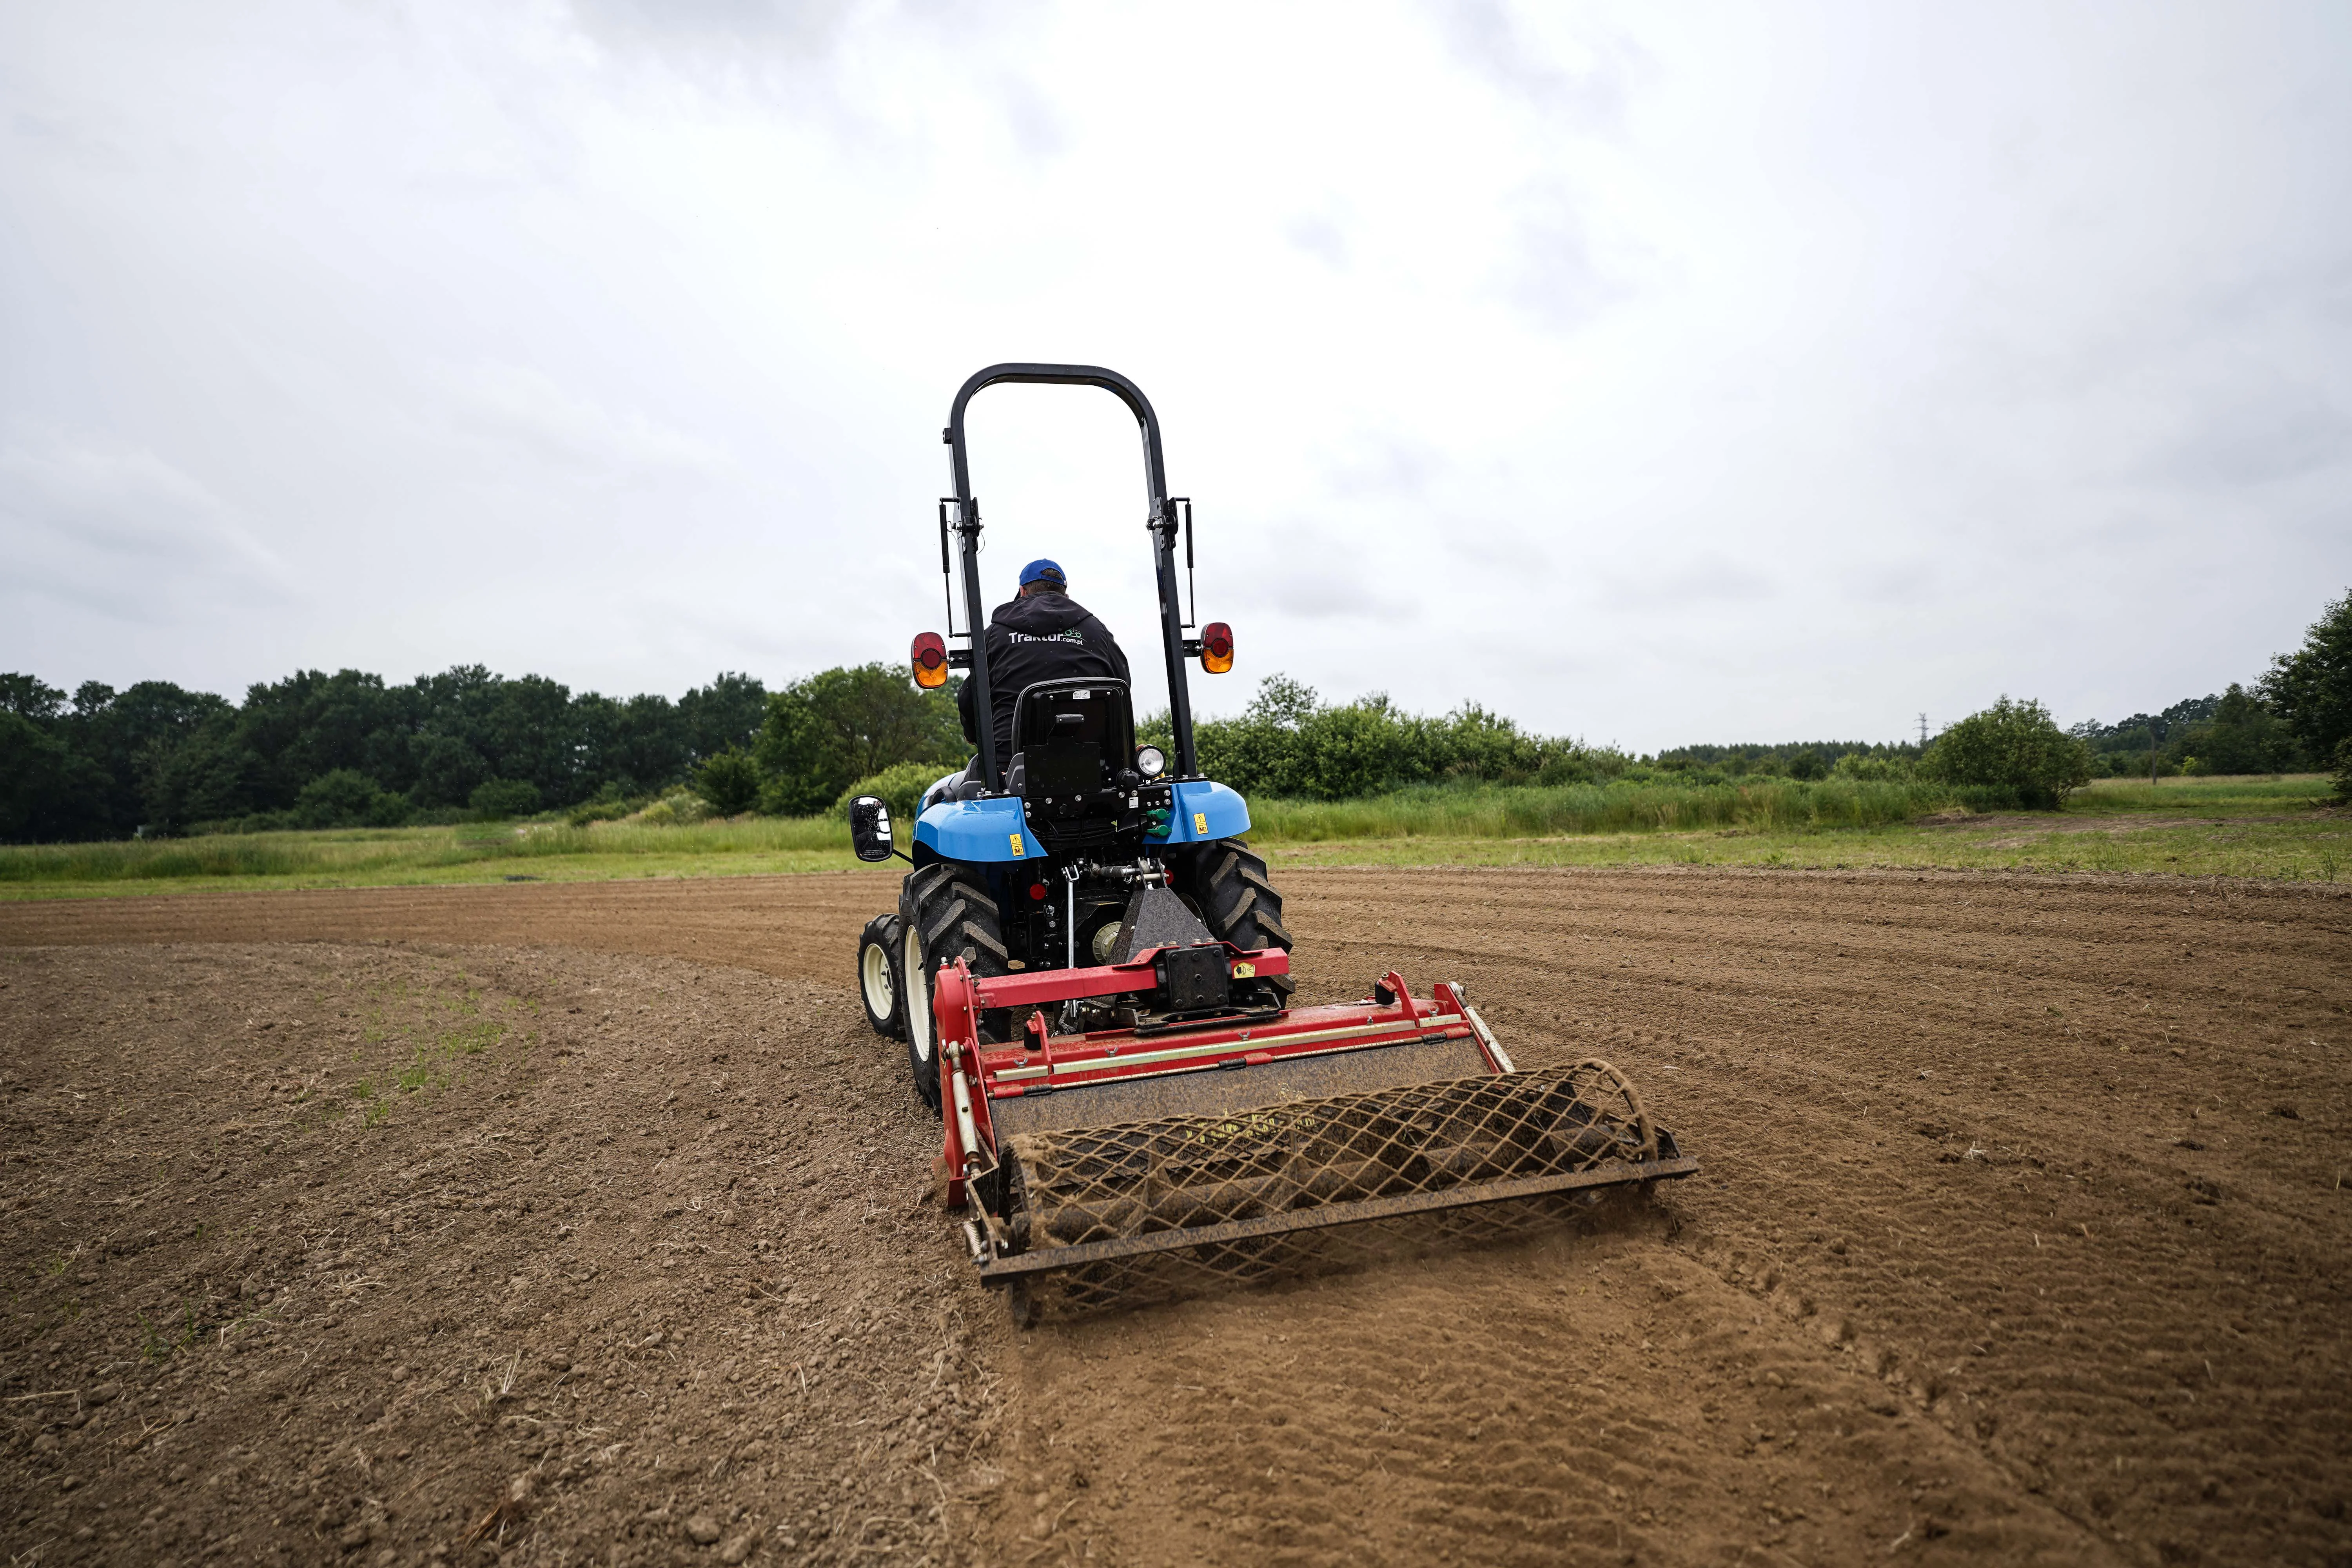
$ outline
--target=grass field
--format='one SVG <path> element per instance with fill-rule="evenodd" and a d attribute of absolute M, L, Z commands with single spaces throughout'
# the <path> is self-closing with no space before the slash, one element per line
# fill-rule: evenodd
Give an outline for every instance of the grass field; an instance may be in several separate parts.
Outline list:
<path fill-rule="evenodd" d="M 2301 776 L 2095 783 L 2057 813 L 1969 812 L 1947 791 L 1901 784 L 1764 783 L 1695 790 L 1652 784 L 1549 789 L 1418 790 L 1350 803 L 1258 802 L 1253 839 L 1277 863 L 1379 865 L 1695 865 L 1992 868 L 2168 873 L 2328 880 L 2352 877 L 2352 814 L 2325 806 L 2331 790 L 2325 777 Z M 853 868 L 845 826 L 828 818 L 743 820 L 682 826 L 527 824 L 214 836 L 175 840 L 0 847 L 0 899 L 114 896 L 179 891 L 789 873 Z"/>

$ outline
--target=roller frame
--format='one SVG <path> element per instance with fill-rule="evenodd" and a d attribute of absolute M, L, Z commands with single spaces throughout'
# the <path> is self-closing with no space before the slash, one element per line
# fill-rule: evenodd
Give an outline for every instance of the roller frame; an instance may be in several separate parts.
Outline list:
<path fill-rule="evenodd" d="M 1419 1041 L 1473 1041 L 1488 1074 L 1508 1074 L 1514 1067 L 1457 983 L 1437 983 L 1427 1000 L 1417 999 L 1396 971 L 1385 972 L 1374 997 L 1352 1004 L 1294 1007 L 1270 1017 L 1224 1018 L 1147 1033 L 1126 1029 L 1053 1036 L 1034 1013 L 1021 1042 L 994 1046 L 980 1041 L 980 1017 L 987 1011 L 1152 992 L 1157 948 L 1125 964 L 982 977 L 961 960 L 941 967 L 933 991 L 942 1068 L 950 1076 L 949 1113 L 943 1116 L 948 1208 L 957 1215 L 984 1283 L 999 1286 L 1059 1268 L 1202 1245 L 1571 1191 L 1649 1183 L 1694 1173 L 1698 1166 L 1659 1128 L 1657 1160 L 1591 1171 L 1470 1184 L 1446 1191 L 1348 1203 L 1104 1242 L 1009 1254 L 1000 1224 L 973 1195 L 970 1185 L 999 1164 L 992 1104 L 1054 1090 L 1205 1071 L 1241 1070 L 1302 1057 L 1347 1053 Z M 1250 952 L 1225 943 L 1231 972 L 1236 978 L 1289 973 L 1289 954 L 1277 947 Z"/>

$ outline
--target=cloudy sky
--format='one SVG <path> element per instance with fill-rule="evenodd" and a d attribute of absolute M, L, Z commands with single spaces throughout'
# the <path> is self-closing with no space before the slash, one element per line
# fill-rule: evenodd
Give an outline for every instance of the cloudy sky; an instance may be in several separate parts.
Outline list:
<path fill-rule="evenodd" d="M 412 674 L 472 661 L 611 691 L 679 690 L 727 668 L 781 682 L 826 664 L 890 658 L 942 618 L 933 513 L 947 479 L 938 432 L 960 380 L 1002 358 L 1099 362 L 1137 378 L 1161 412 L 1172 488 L 1197 501 L 1202 614 L 1237 627 L 1237 675 L 1193 683 L 1203 709 L 1234 711 L 1267 671 L 1433 710 L 1476 700 L 1545 730 L 1647 749 L 1700 739 L 1894 738 L 2011 693 L 2042 698 L 2064 721 L 2115 716 L 2252 677 L 2352 581 L 2352 6 L 2323 5 L 1748 5 L 765 4 L 739 0 L 207 5 L 12 0 L 0 23 L 0 664 L 62 684 L 161 677 L 227 693 L 305 666 Z M 1140 469 L 1132 420 L 1105 394 L 1023 387 L 983 394 L 971 420 L 992 603 L 1030 555 L 1052 553 L 1135 652 L 1152 646 Z"/>

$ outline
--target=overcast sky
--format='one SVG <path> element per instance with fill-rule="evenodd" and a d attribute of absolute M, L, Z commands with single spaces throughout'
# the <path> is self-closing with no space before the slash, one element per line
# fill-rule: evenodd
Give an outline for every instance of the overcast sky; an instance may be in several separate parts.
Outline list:
<path fill-rule="evenodd" d="M 205 5 L 10 0 L 0 25 L 0 665 L 70 685 L 158 677 L 228 693 L 304 667 L 412 675 L 474 661 L 613 692 L 677 691 L 733 668 L 778 684 L 825 665 L 891 658 L 942 619 L 933 503 L 949 488 L 939 427 L 963 376 L 1003 358 L 1098 362 L 1135 377 L 1160 411 L 1172 489 L 1197 501 L 1202 614 L 1236 626 L 1237 673 L 1192 680 L 1205 711 L 1235 711 L 1266 672 L 1433 710 L 1475 700 L 1538 728 L 1645 750 L 1698 740 L 1895 737 L 2013 694 L 2105 719 L 2253 677 L 2352 581 L 2352 5 L 762 5 L 745 0 Z M 1160 690 L 1134 423 L 1107 394 L 1013 386 L 982 395 L 970 421 L 992 604 L 1031 555 L 1055 555 Z"/>

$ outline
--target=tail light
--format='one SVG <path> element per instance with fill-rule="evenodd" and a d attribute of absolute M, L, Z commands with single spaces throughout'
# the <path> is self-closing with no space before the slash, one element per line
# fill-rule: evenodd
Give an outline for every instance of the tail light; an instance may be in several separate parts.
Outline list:
<path fill-rule="evenodd" d="M 1231 628 L 1225 622 L 1209 623 L 1203 629 L 1201 641 L 1201 659 L 1203 671 L 1213 674 L 1229 672 L 1234 665 L 1234 644 Z"/>
<path fill-rule="evenodd" d="M 911 646 L 911 660 L 914 679 L 918 686 L 924 689 L 935 689 L 943 685 L 948 678 L 949 659 L 944 638 L 939 634 L 928 632 L 916 636 Z"/>

